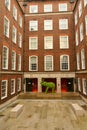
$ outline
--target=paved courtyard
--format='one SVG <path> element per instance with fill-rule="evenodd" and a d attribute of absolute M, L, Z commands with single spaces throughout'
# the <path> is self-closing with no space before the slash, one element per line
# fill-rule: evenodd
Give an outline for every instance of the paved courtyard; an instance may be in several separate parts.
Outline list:
<path fill-rule="evenodd" d="M 23 100 L 17 100 L 12 104 L 5 109 L 5 110 L 0 112 L 0 130 L 87 130 L 87 112 L 85 109 L 85 116 L 79 117 L 76 116 L 73 111 L 71 107 L 71 103 L 78 103 L 80 105 L 84 105 L 84 102 L 81 100 L 33 100 L 29 99 L 25 100 L 21 99 Z M 9 116 L 10 114 L 11 109 L 18 104 L 23 104 L 24 106 L 23 110 L 20 115 L 16 118 L 12 118 Z"/>

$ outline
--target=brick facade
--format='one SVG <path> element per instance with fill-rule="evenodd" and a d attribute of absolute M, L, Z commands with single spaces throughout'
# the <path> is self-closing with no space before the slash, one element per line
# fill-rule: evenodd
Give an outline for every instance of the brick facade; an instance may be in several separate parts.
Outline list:
<path fill-rule="evenodd" d="M 27 91 L 33 91 L 42 92 L 43 90 L 40 83 L 43 78 L 47 81 L 52 81 L 55 83 L 56 87 L 56 92 L 60 93 L 64 91 L 74 91 L 72 92 L 78 91 L 83 95 L 83 96 L 87 97 L 87 95 L 85 91 L 87 87 L 83 88 L 83 84 L 85 84 L 87 80 L 87 65 L 85 60 L 85 69 L 81 69 L 83 68 L 81 66 L 79 70 L 77 68 L 77 53 L 80 53 L 80 67 L 81 65 L 81 50 L 84 49 L 85 55 L 85 59 L 86 59 L 87 59 L 87 37 L 85 23 L 85 17 L 87 14 L 87 3 L 84 7 L 84 1 L 86 0 L 79 0 L 72 2 L 69 1 L 71 0 L 46 0 L 42 1 L 38 0 L 27 1 L 23 2 L 22 0 L 12 0 L 11 3 L 10 8 L 10 12 L 5 6 L 5 1 L 1 0 L 0 9 L 0 63 L 0 85 L 2 89 L 2 85 L 3 87 L 2 81 L 8 81 L 7 92 L 7 94 L 5 98 L 0 98 L 0 103 L 2 103 L 15 96 L 22 90 Z M 9 58 L 8 63 L 8 69 L 3 69 L 3 65 L 2 61 L 3 57 L 3 46 L 7 47 L 9 51 L 8 58 Z M 4 17 L 6 17 L 10 22 L 9 38 L 4 35 Z M 76 33 L 77 29 L 80 30 L 80 26 L 82 22 L 83 24 L 83 29 L 84 35 L 83 40 L 80 41 L 80 34 L 78 34 L 79 43 L 80 44 L 76 45 Z M 60 62 L 61 58 L 61 56 L 68 56 L 68 69 L 62 70 L 61 67 L 62 67 Z M 50 35 L 53 39 L 52 43 L 53 45 L 51 49 L 45 49 L 45 37 L 46 37 Z M 49 70 L 45 70 L 46 68 L 46 62 L 45 57 L 48 56 L 52 56 L 52 70 L 48 71 Z M 68 47 L 62 48 L 60 46 L 60 37 L 62 37 L 63 36 L 67 36 L 68 38 Z M 68 29 L 60 29 L 59 23 L 60 19 L 67 19 L 68 23 Z M 17 38 L 16 45 L 12 40 L 12 31 L 13 25 L 16 27 L 17 31 Z M 75 21 L 75 16 L 76 12 L 79 13 L 79 5 L 81 1 L 82 3 L 82 14 L 79 18 L 78 16 L 78 21 L 76 25 Z M 51 20 L 52 24 L 52 30 L 45 30 L 44 28 L 45 24 L 44 20 Z M 31 49 L 30 43 L 29 39 L 33 39 L 31 38 L 37 38 L 37 48 L 35 49 Z M 16 52 L 16 69 L 12 70 L 12 51 Z M 38 30 L 34 31 L 30 30 L 30 25 L 32 21 L 37 21 Z M 14 94 L 11 94 L 11 87 L 12 79 L 16 80 L 15 81 L 15 90 Z M 63 11 L 59 11 L 59 4 L 66 4 L 67 8 L 67 10 Z M 18 34 L 21 33 L 22 37 L 22 47 L 19 47 L 18 42 Z M 52 11 L 44 12 L 45 5 L 52 5 Z M 16 21 L 13 17 L 13 12 L 14 4 L 17 10 L 17 19 Z M 36 64 L 31 64 L 30 60 L 31 56 L 37 57 L 37 62 Z M 18 66 L 19 62 L 18 57 L 19 53 L 21 56 L 21 70 L 18 71 Z M 19 78 L 21 83 L 20 85 L 21 89 L 19 91 L 17 90 L 18 82 L 17 84 Z M 22 20 L 22 27 L 19 26 L 19 15 L 21 16 Z M 31 6 L 34 6 L 36 12 L 32 13 L 30 12 Z M 81 82 L 80 84 L 81 86 L 81 90 L 79 91 L 78 80 L 78 78 Z M 34 70 L 31 69 L 32 65 L 33 65 L 33 69 L 37 68 L 38 69 Z M 2 90 L 0 88 L 0 95 L 4 96 L 1 93 Z M 33 26 L 35 27 L 35 23 Z"/>
<path fill-rule="evenodd" d="M 78 91 L 83 95 L 86 97 L 87 97 L 87 60 L 86 62 L 87 56 L 87 32 L 86 34 L 87 28 L 86 23 L 87 21 L 85 21 L 85 17 L 87 16 L 87 3 L 86 1 L 86 5 L 83 4 L 85 4 L 85 0 L 78 0 L 76 4 L 76 8 L 74 10 L 74 17 L 75 17 L 77 13 L 77 23 L 75 25 L 75 35 L 78 30 L 78 45 L 75 40 L 75 45 L 76 53 L 75 51 L 76 57 L 78 53 L 80 58 L 79 63 L 78 62 L 78 60 L 75 61 L 77 61 L 76 66 L 76 79 L 78 87 Z M 85 66 L 83 69 L 82 64 L 81 51 L 84 50 L 84 58 L 85 56 L 84 61 L 85 62 L 84 65 Z M 80 27 L 82 23 L 83 25 L 83 29 L 82 33 L 83 37 L 81 41 L 80 36 L 81 38 L 80 33 Z M 79 7 L 81 3 L 82 13 L 81 11 L 81 16 L 79 16 Z M 79 67 L 78 69 L 77 65 L 78 63 L 79 65 Z M 82 81 L 85 80 L 85 83 Z M 80 84 L 78 83 L 79 81 L 80 83 Z M 76 34 L 75 37 L 76 39 Z M 80 91 L 79 89 L 80 86 Z"/>
<path fill-rule="evenodd" d="M 0 95 L 2 95 L 3 98 L 3 96 L 1 91 L 2 87 L 2 82 L 5 81 L 7 82 L 7 88 L 6 93 L 7 93 L 5 98 L 2 99 L 1 96 L 0 97 L 0 103 L 2 103 L 15 96 L 22 90 L 23 84 L 22 86 L 23 80 L 22 82 L 23 76 L 23 61 L 22 63 L 23 59 L 23 43 L 21 49 L 18 45 L 18 33 L 20 32 L 22 36 L 22 42 L 23 40 L 23 32 L 24 34 L 23 28 L 24 24 L 20 27 L 18 22 L 19 18 L 19 14 L 20 15 L 22 19 L 22 24 L 24 19 L 23 12 L 20 7 L 17 1 L 16 0 L 12 0 L 10 4 L 10 11 L 5 5 L 5 1 L 1 0 L 0 9 Z M 3 47 L 7 47 L 8 49 L 8 69 L 5 69 L 1 66 L 3 66 L 2 60 L 3 56 Z M 9 31 L 9 37 L 5 36 L 4 33 L 4 20 L 5 16 L 9 21 L 9 26 L 10 24 Z M 12 29 L 13 25 L 16 27 L 17 31 L 17 39 L 16 43 L 12 42 Z M 15 67 L 16 66 L 15 70 L 12 70 L 12 51 L 15 51 L 16 55 L 16 63 Z M 14 79 L 15 81 L 15 90 L 14 94 L 11 94 L 11 80 Z M 21 69 L 22 70 L 18 71 L 18 57 L 19 53 L 21 56 Z M 17 19 L 16 21 L 13 17 L 13 7 L 15 6 L 17 10 Z M 19 92 L 17 89 L 18 85 L 17 80 L 20 79 L 20 88 L 21 88 Z"/>

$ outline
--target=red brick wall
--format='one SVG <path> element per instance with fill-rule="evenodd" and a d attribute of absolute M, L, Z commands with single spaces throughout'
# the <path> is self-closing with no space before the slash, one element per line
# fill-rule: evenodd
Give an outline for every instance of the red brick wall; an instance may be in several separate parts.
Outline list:
<path fill-rule="evenodd" d="M 1 56 L 0 61 L 0 70 L 2 70 L 2 73 L 0 73 L 0 96 L 1 94 L 1 81 L 4 79 L 8 80 L 8 94 L 7 98 L 6 98 L 3 100 L 0 99 L 0 104 L 17 95 L 18 94 L 17 89 L 17 83 L 16 86 L 16 91 L 14 95 L 11 95 L 10 93 L 11 79 L 14 75 L 14 77 L 16 80 L 18 76 L 19 78 L 20 76 L 21 80 L 22 80 L 23 74 L 22 76 L 23 72 L 22 74 L 23 70 L 23 44 L 21 49 L 20 47 L 19 49 L 18 44 L 18 33 L 19 31 L 22 35 L 23 37 L 24 33 L 24 18 L 23 13 L 19 5 L 18 6 L 18 2 L 15 0 L 11 0 L 11 8 L 9 12 L 8 10 L 5 6 L 5 2 L 6 1 L 2 0 L 0 2 L 0 58 Z M 22 56 L 22 70 L 19 72 L 18 72 L 17 68 L 18 60 L 18 56 L 16 60 L 17 61 L 16 66 L 16 70 L 14 71 L 11 70 L 11 64 L 12 60 L 11 57 L 12 53 L 12 49 L 16 51 L 16 55 L 21 54 Z M 2 69 L 2 50 L 4 45 L 8 47 L 9 49 L 9 57 L 8 66 L 8 70 L 6 70 Z M 17 21 L 14 20 L 13 15 L 13 5 L 15 5 L 17 9 L 18 17 L 20 13 L 21 18 L 22 16 L 23 22 L 23 28 L 20 28 L 18 22 L 18 18 L 17 16 Z M 4 16 L 5 16 L 9 19 L 10 23 L 10 27 L 9 38 L 7 38 L 4 34 Z M 14 24 L 17 29 L 17 42 L 15 45 L 12 41 L 12 28 Z M 21 82 L 21 89 L 23 86 L 23 85 Z M 24 42 L 24 37 L 23 40 Z M 20 81 L 22 82 L 24 81 Z"/>
<path fill-rule="evenodd" d="M 78 15 L 78 22 L 76 26 L 75 27 L 75 34 L 77 29 L 78 29 L 79 35 L 79 44 L 77 47 L 75 44 L 75 50 L 76 50 L 75 54 L 77 54 L 77 51 L 80 55 L 80 70 L 77 70 L 77 65 L 76 68 L 76 78 L 80 78 L 81 82 L 81 94 L 85 96 L 86 98 L 87 96 L 87 95 L 84 95 L 83 92 L 82 79 L 86 79 L 87 81 L 87 59 L 86 61 L 87 57 L 87 37 L 86 32 L 85 21 L 85 17 L 87 14 L 87 4 L 84 8 L 84 0 L 79 0 L 77 3 L 76 7 L 74 11 L 74 16 L 76 12 L 79 13 L 78 9 L 80 1 L 82 2 L 82 14 L 80 18 L 79 17 Z M 86 65 L 85 69 L 82 69 L 81 66 L 81 49 L 84 49 L 85 51 L 85 65 Z M 80 30 L 80 24 L 83 23 L 83 39 L 80 43 L 80 33 L 79 28 Z"/>
<path fill-rule="evenodd" d="M 75 71 L 75 50 L 74 45 L 75 41 L 74 36 L 74 19 L 72 11 L 71 5 L 68 1 L 69 9 L 70 12 L 71 10 L 71 13 L 67 12 L 66 14 L 56 13 L 57 11 L 58 13 L 58 1 L 51 1 L 53 2 L 48 1 L 53 4 L 55 15 L 51 14 L 50 15 L 46 15 L 43 13 L 43 15 L 37 15 L 37 14 L 33 16 L 32 15 L 28 16 L 25 17 L 25 48 L 26 52 L 24 61 L 25 65 L 24 69 L 25 69 L 26 72 L 29 71 L 29 56 L 33 55 L 37 55 L 38 57 L 38 64 L 39 62 L 38 68 L 39 66 L 38 71 L 44 71 L 44 56 L 48 54 L 54 56 L 54 71 L 56 72 L 60 71 L 60 55 L 64 54 L 68 54 L 70 57 L 70 71 Z M 62 35 L 68 35 L 69 37 L 69 49 L 60 49 L 59 46 L 59 36 Z M 29 36 L 37 36 L 38 38 L 38 50 L 33 51 L 29 50 Z M 44 36 L 49 36 L 47 35 L 52 35 L 53 37 L 53 49 L 51 50 L 45 50 L 44 47 Z M 67 30 L 59 30 L 59 19 L 61 19 L 62 18 L 67 18 L 69 22 L 69 29 Z M 47 20 L 45 19 L 49 19 L 53 20 L 53 30 L 51 31 L 44 31 L 44 20 Z M 38 22 L 38 31 L 32 32 L 29 31 L 29 21 L 32 20 L 37 20 Z M 40 13 L 42 13 L 43 12 L 43 8 L 44 3 L 48 3 L 46 1 L 43 1 L 39 2 L 30 2 L 28 7 L 28 5 L 27 4 L 26 11 L 29 12 L 29 6 L 34 4 L 38 4 Z"/>

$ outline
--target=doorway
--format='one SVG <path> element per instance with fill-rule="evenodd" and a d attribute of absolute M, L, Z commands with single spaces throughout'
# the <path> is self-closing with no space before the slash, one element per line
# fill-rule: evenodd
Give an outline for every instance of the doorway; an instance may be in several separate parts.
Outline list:
<path fill-rule="evenodd" d="M 26 92 L 37 92 L 38 90 L 38 82 L 37 78 L 26 78 Z"/>
<path fill-rule="evenodd" d="M 61 78 L 61 91 L 64 92 L 73 92 L 74 90 L 74 84 L 73 80 L 75 79 L 72 78 Z"/>

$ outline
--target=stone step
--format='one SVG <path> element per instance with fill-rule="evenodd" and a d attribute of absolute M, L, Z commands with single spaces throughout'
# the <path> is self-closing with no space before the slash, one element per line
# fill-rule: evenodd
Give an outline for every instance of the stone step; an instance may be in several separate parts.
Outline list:
<path fill-rule="evenodd" d="M 67 93 L 46 93 L 48 94 L 44 93 L 36 93 L 28 92 L 26 93 L 20 93 L 18 97 L 18 99 L 81 99 L 80 95 L 78 94 L 80 93 L 73 93 L 75 92 L 71 93 L 73 92 Z"/>
<path fill-rule="evenodd" d="M 80 94 L 77 92 L 64 92 L 66 93 L 62 93 L 62 99 L 81 99 Z"/>

